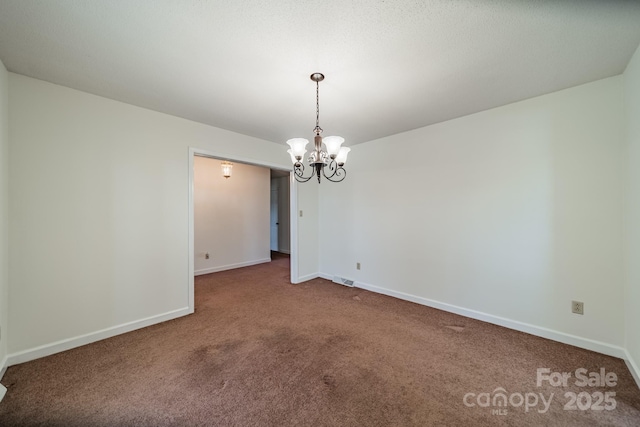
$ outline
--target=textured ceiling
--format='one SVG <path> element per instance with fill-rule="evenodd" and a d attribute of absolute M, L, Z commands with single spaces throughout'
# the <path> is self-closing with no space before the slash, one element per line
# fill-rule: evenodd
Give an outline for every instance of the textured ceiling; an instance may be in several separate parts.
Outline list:
<path fill-rule="evenodd" d="M 325 0 L 321 1 L 209 0 L 84 0 L 68 1 L 0 0 L 0 58 L 10 71 L 166 113 L 280 143 L 292 137 L 311 138 L 315 120 L 315 84 L 308 78 L 312 72 L 321 71 L 327 77 L 320 85 L 320 123 L 327 135 L 342 135 L 348 146 L 621 73 L 640 42 L 640 1 L 411 0 Z"/>

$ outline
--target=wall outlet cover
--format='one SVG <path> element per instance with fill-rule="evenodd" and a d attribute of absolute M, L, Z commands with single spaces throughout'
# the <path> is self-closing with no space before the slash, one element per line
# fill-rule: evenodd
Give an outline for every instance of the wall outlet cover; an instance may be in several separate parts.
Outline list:
<path fill-rule="evenodd" d="M 583 315 L 584 313 L 584 303 L 582 302 L 576 301 L 572 301 L 571 305 L 571 309 L 572 313 L 577 314 Z"/>

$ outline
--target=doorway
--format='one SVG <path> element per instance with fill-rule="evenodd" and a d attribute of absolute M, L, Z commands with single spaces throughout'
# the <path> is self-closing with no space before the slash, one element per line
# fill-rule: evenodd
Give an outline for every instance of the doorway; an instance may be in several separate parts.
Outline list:
<path fill-rule="evenodd" d="M 277 164 L 271 164 L 264 162 L 238 156 L 229 157 L 227 155 L 197 148 L 190 147 L 188 158 L 189 165 L 188 208 L 188 282 L 188 288 L 187 303 L 189 312 L 193 313 L 195 308 L 194 299 L 194 285 L 195 281 L 194 268 L 195 252 L 194 245 L 194 156 L 206 157 L 264 167 L 273 170 L 282 172 L 288 177 L 289 187 L 288 201 L 290 210 L 284 208 L 284 213 L 289 213 L 289 237 L 290 245 L 289 249 L 290 253 L 290 259 L 289 266 L 291 283 L 298 283 L 298 266 L 297 264 L 298 256 L 297 252 L 298 248 L 297 243 L 298 223 L 295 214 L 297 207 L 297 189 L 295 180 L 292 179 L 290 170 Z M 294 215 L 289 211 L 294 210 Z M 281 224 L 278 228 L 283 228 Z M 284 199 L 288 199 L 285 195 Z M 283 210 L 279 208 L 279 212 Z"/>
<path fill-rule="evenodd" d="M 290 190 L 289 173 L 285 171 L 271 169 L 270 223 L 270 248 L 273 253 L 290 254 Z"/>

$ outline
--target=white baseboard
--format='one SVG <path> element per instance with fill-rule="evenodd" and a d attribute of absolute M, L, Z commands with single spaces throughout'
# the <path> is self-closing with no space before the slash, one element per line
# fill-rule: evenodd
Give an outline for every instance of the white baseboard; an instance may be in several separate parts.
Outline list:
<path fill-rule="evenodd" d="M 483 321 L 589 350 L 624 359 L 639 388 L 640 388 L 640 369 L 626 349 L 621 347 L 561 332 L 468 309 L 389 289 L 360 282 L 355 282 L 355 287 L 405 300 L 471 318 Z M 5 356 L 0 365 L 0 381 L 9 366 L 37 359 L 121 334 L 194 313 L 186 307 L 184 308 L 90 333 L 15 353 Z M 316 273 L 300 277 L 296 284 L 320 277 L 331 281 L 334 275 L 323 273 Z"/>
<path fill-rule="evenodd" d="M 263 263 L 270 262 L 272 258 L 266 258 L 257 260 L 244 262 L 215 267 L 197 270 L 194 272 L 194 276 L 197 276 L 207 274 L 239 268 L 244 267 L 255 265 Z"/>
<path fill-rule="evenodd" d="M 11 354 L 6 357 L 4 365 L 6 367 L 26 362 L 68 350 L 111 337 L 177 318 L 193 313 L 194 312 L 187 307 L 162 314 L 104 329 L 75 337 L 62 340 L 30 349 Z"/>
<path fill-rule="evenodd" d="M 625 362 L 635 381 L 638 387 L 640 388 L 640 370 L 638 366 L 627 350 L 625 350 Z"/>
<path fill-rule="evenodd" d="M 313 273 L 303 276 L 299 276 L 297 280 L 296 281 L 292 281 L 293 284 L 297 284 L 311 280 L 316 278 L 321 277 L 318 273 Z"/>
<path fill-rule="evenodd" d="M 318 277 L 331 281 L 333 281 L 333 275 L 331 275 L 324 273 L 320 273 L 319 272 Z"/>
<path fill-rule="evenodd" d="M 542 327 L 497 316 L 433 300 L 356 281 L 354 284 L 355 287 L 405 300 L 478 320 L 559 342 L 619 358 L 627 360 L 628 356 L 626 350 L 622 347 L 565 333 Z M 333 275 L 320 272 L 319 276 L 328 280 L 332 280 Z"/>

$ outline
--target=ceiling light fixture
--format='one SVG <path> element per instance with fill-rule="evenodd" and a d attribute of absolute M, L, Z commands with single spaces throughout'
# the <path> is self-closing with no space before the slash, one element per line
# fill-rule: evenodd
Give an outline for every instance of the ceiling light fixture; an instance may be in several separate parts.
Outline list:
<path fill-rule="evenodd" d="M 225 161 L 221 163 L 222 172 L 224 177 L 224 178 L 228 178 L 231 176 L 233 165 L 233 163 L 226 161 Z"/>
<path fill-rule="evenodd" d="M 344 142 L 344 138 L 337 136 L 331 136 L 325 137 L 323 142 L 321 134 L 323 130 L 319 125 L 319 82 L 324 80 L 324 75 L 320 73 L 313 73 L 310 77 L 312 81 L 316 82 L 316 126 L 314 130 L 315 135 L 314 139 L 315 147 L 308 157 L 308 162 L 312 169 L 312 173 L 307 177 L 304 176 L 304 166 L 302 162 L 303 157 L 307 151 L 305 148 L 309 141 L 304 138 L 294 138 L 287 141 L 287 143 L 291 148 L 287 151 L 291 157 L 295 179 L 300 182 L 308 182 L 314 175 L 314 170 L 319 184 L 321 181 L 321 175 L 331 182 L 341 182 L 346 176 L 346 171 L 343 166 L 346 162 L 347 156 L 350 148 L 340 146 Z"/>

